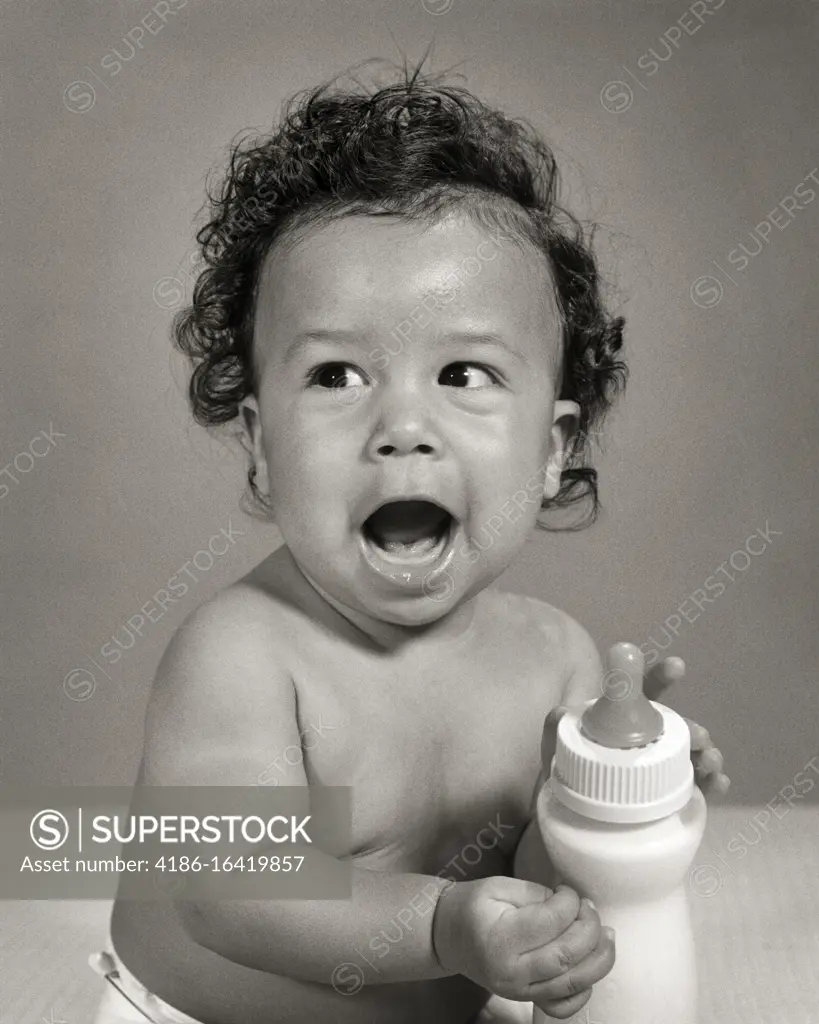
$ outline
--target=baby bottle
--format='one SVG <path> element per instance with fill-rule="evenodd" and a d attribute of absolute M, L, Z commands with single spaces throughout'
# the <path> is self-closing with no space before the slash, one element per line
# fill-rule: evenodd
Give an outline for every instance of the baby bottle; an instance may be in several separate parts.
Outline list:
<path fill-rule="evenodd" d="M 536 810 L 545 848 L 560 880 L 594 903 L 602 923 L 616 930 L 616 961 L 610 973 L 594 985 L 590 1001 L 570 1019 L 573 1024 L 698 1024 L 696 963 L 686 881 L 706 824 L 705 798 L 694 782 L 688 725 L 675 711 L 647 699 L 643 692 L 643 656 L 635 645 L 620 642 L 609 649 L 601 696 L 565 713 L 559 722 L 551 774 L 541 790 Z M 554 1020 L 535 1007 L 534 1024 Z"/>

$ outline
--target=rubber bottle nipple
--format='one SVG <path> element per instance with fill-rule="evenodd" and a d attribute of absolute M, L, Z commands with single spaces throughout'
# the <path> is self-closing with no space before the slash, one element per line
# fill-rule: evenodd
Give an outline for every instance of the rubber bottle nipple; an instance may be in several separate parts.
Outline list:
<path fill-rule="evenodd" d="M 610 648 L 607 655 L 607 670 L 601 684 L 602 696 L 587 708 L 581 717 L 580 726 L 582 733 L 601 746 L 622 749 L 646 746 L 662 735 L 664 727 L 663 717 L 643 693 L 644 658 L 638 647 L 629 643 L 617 643 Z"/>

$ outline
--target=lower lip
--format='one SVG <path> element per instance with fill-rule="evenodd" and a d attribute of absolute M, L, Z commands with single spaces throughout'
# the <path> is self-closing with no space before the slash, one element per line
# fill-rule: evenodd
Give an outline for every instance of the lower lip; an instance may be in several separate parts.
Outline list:
<path fill-rule="evenodd" d="M 367 565 L 380 577 L 404 589 L 419 590 L 423 592 L 434 590 L 436 582 L 446 571 L 454 558 L 456 540 L 459 533 L 459 527 L 456 521 L 452 519 L 447 533 L 442 542 L 430 554 L 429 561 L 413 560 L 387 559 L 375 544 L 370 542 L 363 532 L 359 532 L 359 541 L 362 554 Z"/>

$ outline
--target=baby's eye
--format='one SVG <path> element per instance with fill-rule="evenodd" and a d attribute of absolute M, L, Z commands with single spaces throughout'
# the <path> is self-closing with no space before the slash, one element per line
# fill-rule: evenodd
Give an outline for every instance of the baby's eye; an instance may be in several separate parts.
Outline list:
<path fill-rule="evenodd" d="M 314 369 L 308 374 L 307 381 L 308 385 L 329 389 L 335 389 L 348 387 L 361 386 L 366 384 L 363 374 L 350 364 L 338 363 L 328 363 Z"/>
<path fill-rule="evenodd" d="M 454 362 L 445 367 L 441 372 L 438 383 L 447 386 L 473 390 L 479 388 L 498 385 L 498 377 L 487 368 L 479 364 L 463 362 Z"/>

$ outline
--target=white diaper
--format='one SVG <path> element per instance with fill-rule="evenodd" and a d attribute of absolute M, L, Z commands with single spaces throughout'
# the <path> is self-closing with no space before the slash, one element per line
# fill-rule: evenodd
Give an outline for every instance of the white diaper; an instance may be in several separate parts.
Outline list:
<path fill-rule="evenodd" d="M 106 951 L 114 961 L 119 976 L 113 979 L 125 995 L 121 994 L 110 982 L 104 981 L 105 990 L 92 1024 L 146 1024 L 149 1020 L 153 1024 L 202 1024 L 193 1018 L 175 1009 L 152 993 L 129 972 L 117 955 L 109 936 Z M 533 1004 L 512 1001 L 492 995 L 476 1019 L 474 1024 L 531 1024 L 533 1016 Z"/>
<path fill-rule="evenodd" d="M 148 990 L 127 969 L 117 955 L 109 936 L 106 951 L 115 963 L 118 977 L 113 977 L 113 981 L 122 990 L 123 996 L 108 980 L 102 980 L 105 988 L 93 1024 L 146 1024 L 149 1020 L 153 1024 L 202 1024 L 193 1018 L 175 1009 Z"/>

